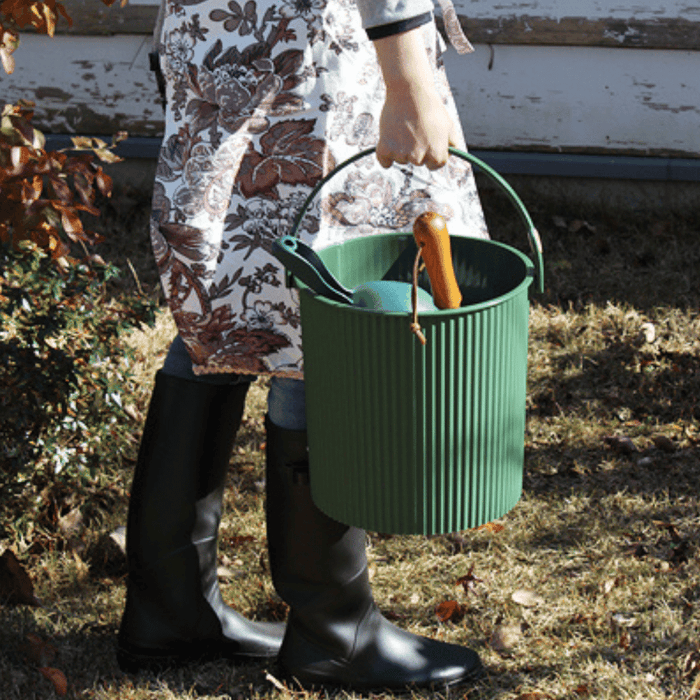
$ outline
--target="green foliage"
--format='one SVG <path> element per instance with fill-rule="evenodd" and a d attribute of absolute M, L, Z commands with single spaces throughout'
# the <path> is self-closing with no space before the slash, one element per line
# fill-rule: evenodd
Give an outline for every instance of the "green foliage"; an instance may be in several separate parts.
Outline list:
<path fill-rule="evenodd" d="M 153 318 L 154 308 L 149 300 L 139 295 L 131 295 L 119 300 L 108 299 L 106 284 L 117 272 L 116 268 L 97 262 L 76 264 L 66 270 L 59 267 L 37 245 L 25 244 L 20 251 L 1 243 L 0 248 L 0 504 L 10 498 L 17 513 L 17 498 L 24 500 L 57 480 L 88 481 L 99 469 L 102 462 L 119 453 L 128 421 L 124 411 L 129 382 L 128 358 L 119 338 L 124 331 Z"/>
<path fill-rule="evenodd" d="M 139 293 L 111 299 L 106 285 L 119 271 L 88 250 L 102 238 L 85 227 L 85 218 L 101 214 L 96 202 L 110 197 L 113 183 L 100 164 L 120 161 L 112 150 L 126 134 L 117 134 L 110 145 L 98 138 L 74 137 L 72 149 L 46 152 L 44 135 L 33 126 L 34 104 L 22 99 L 15 105 L 5 105 L 0 115 L 0 534 L 22 520 L 29 528 L 52 490 L 73 492 L 93 482 L 103 463 L 121 452 L 127 438 L 124 392 L 128 391 L 129 379 L 120 338 L 125 329 L 149 320 L 154 312 L 151 302 Z M 51 34 L 58 14 L 65 14 L 60 3 L 50 0 L 30 6 L 23 0 L 0 1 L 0 58 L 6 69 L 13 67 L 10 54 L 16 47 L 15 29 L 29 23 L 38 31 Z"/>

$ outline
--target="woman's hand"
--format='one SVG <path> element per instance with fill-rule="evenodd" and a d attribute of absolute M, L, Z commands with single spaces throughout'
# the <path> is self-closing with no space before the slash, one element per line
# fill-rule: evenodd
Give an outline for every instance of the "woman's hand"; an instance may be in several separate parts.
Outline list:
<path fill-rule="evenodd" d="M 379 163 L 386 169 L 394 163 L 410 163 L 436 169 L 444 166 L 448 158 L 448 146 L 461 144 L 461 135 L 446 109 L 435 87 L 433 71 L 429 63 L 421 27 L 404 33 L 376 40 L 375 45 L 387 92 L 380 120 L 380 131 L 376 154 Z"/>

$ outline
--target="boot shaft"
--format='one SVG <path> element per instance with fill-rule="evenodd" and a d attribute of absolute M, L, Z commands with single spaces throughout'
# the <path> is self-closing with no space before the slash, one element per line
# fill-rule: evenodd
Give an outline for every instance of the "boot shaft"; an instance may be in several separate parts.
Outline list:
<path fill-rule="evenodd" d="M 127 554 L 131 570 L 150 566 L 160 558 L 188 543 L 205 541 L 216 535 L 221 516 L 221 504 L 226 475 L 234 440 L 243 414 L 248 384 L 219 386 L 178 378 L 159 372 L 156 378 L 133 479 L 127 527 Z"/>

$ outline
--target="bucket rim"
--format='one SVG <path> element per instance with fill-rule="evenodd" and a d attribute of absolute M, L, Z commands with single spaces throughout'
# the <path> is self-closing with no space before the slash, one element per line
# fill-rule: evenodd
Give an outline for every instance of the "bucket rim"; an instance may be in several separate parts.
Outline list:
<path fill-rule="evenodd" d="M 431 311 L 423 311 L 419 314 L 421 319 L 433 319 L 437 321 L 451 316 L 467 315 L 500 305 L 521 294 L 528 289 L 535 279 L 536 275 L 536 268 L 531 259 L 521 251 L 505 243 L 489 239 L 474 238 L 465 236 L 450 235 L 450 238 L 473 241 L 480 245 L 497 246 L 518 258 L 525 264 L 525 274 L 522 280 L 514 287 L 505 293 L 490 299 L 456 308 Z M 321 294 L 315 293 L 294 277 L 295 288 L 307 297 L 314 299 L 328 306 L 342 309 L 349 313 L 368 314 L 385 317 L 408 318 L 412 315 L 410 311 L 384 311 L 359 307 L 330 299 Z M 379 239 L 404 237 L 413 239 L 412 234 L 404 232 L 395 232 L 366 237 L 377 240 Z M 352 241 L 346 241 L 327 246 L 317 251 L 321 253 L 330 249 L 340 247 Z"/>

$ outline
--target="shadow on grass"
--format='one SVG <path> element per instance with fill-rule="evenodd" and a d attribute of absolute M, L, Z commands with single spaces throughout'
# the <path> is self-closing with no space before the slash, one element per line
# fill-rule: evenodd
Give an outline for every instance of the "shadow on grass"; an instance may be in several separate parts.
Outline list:
<path fill-rule="evenodd" d="M 0 616 L 5 633 L 1 634 L 0 669 L 4 687 L 0 692 L 0 697 L 15 700 L 28 700 L 51 697 L 51 684 L 38 670 L 40 664 L 61 670 L 65 673 L 69 688 L 68 697 L 136 698 L 173 696 L 185 698 L 210 697 L 252 698 L 256 693 L 265 698 L 272 687 L 265 677 L 266 672 L 277 673 L 273 663 L 235 664 L 224 661 L 211 661 L 191 664 L 157 673 L 124 674 L 116 663 L 116 628 L 111 624 L 88 623 L 75 632 L 48 636 L 34 624 L 27 615 L 23 623 L 18 617 L 23 613 L 4 610 Z M 32 632 L 47 640 L 56 652 L 39 662 L 29 657 L 25 634 Z M 8 630 L 14 630 L 16 634 L 8 634 Z"/>
<path fill-rule="evenodd" d="M 614 210 L 603 211 L 589 207 L 556 208 L 531 198 L 524 201 L 543 241 L 546 291 L 543 297 L 532 295 L 539 303 L 560 305 L 565 311 L 570 305 L 577 309 L 588 303 L 626 303 L 645 313 L 662 306 L 684 309 L 700 307 L 700 286 L 696 272 L 700 264 L 700 248 L 697 244 L 700 227 L 700 216 L 683 215 L 662 211 L 646 214 Z M 530 254 L 524 227 L 503 195 L 493 190 L 482 192 L 482 201 L 492 237 Z"/>

